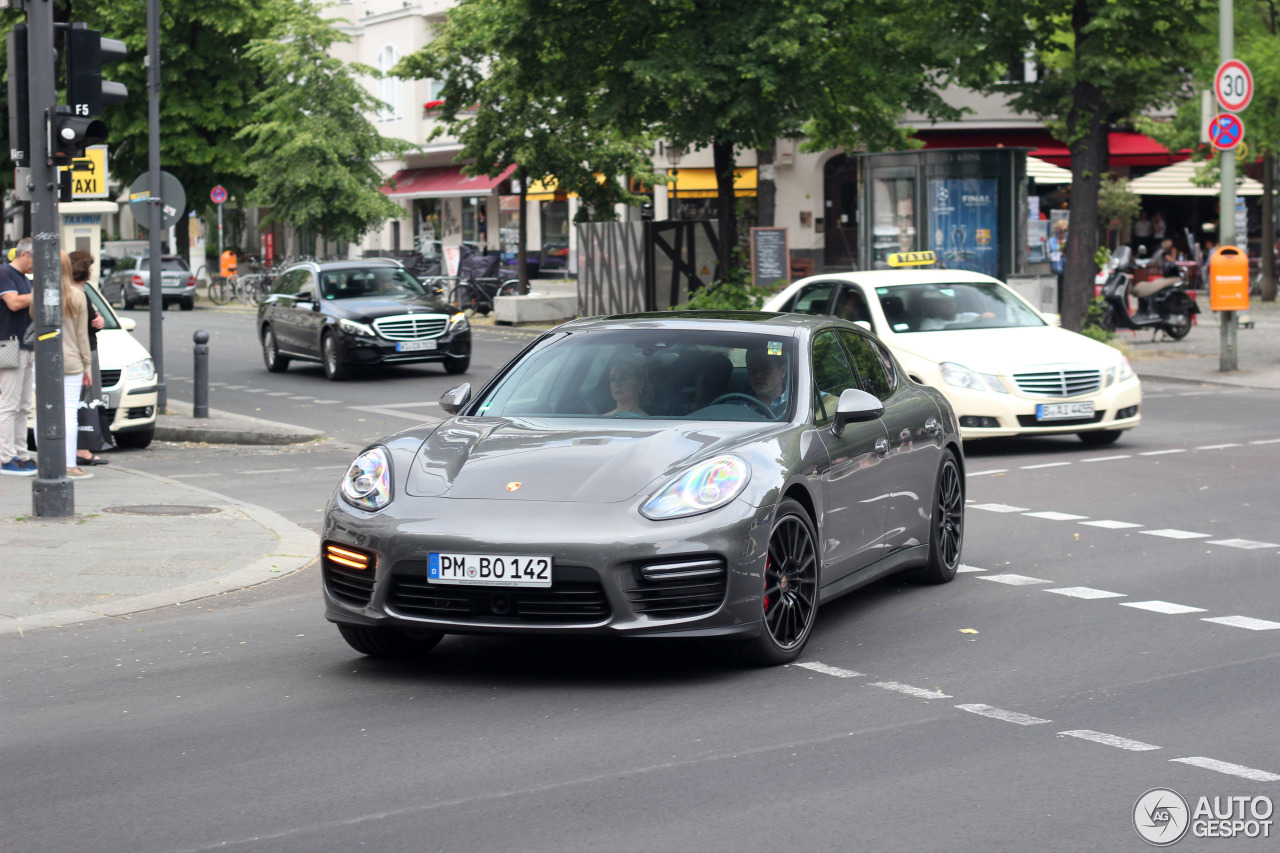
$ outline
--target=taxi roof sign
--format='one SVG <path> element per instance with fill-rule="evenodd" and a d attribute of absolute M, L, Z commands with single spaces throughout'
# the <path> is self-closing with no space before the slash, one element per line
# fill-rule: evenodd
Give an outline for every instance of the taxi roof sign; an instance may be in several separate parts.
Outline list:
<path fill-rule="evenodd" d="M 888 255 L 886 259 L 888 265 L 895 268 L 904 266 L 927 265 L 937 263 L 936 254 L 932 251 L 919 251 L 915 252 L 897 253 Z"/>

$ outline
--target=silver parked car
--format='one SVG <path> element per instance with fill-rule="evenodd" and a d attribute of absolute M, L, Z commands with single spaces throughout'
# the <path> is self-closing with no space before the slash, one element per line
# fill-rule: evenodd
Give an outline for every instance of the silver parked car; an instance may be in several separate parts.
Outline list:
<path fill-rule="evenodd" d="M 577 320 L 547 332 L 474 394 L 462 384 L 440 398 L 448 419 L 386 437 L 358 455 L 328 503 L 321 546 L 326 614 L 353 648 L 365 654 L 391 657 L 428 651 L 448 633 L 561 634 L 716 638 L 738 642 L 752 662 L 775 665 L 795 659 L 811 634 L 819 604 L 888 574 L 910 569 L 930 583 L 950 582 L 959 566 L 964 516 L 963 454 L 955 415 L 942 393 L 909 380 L 886 348 L 872 334 L 835 318 L 743 312 L 686 312 Z"/>

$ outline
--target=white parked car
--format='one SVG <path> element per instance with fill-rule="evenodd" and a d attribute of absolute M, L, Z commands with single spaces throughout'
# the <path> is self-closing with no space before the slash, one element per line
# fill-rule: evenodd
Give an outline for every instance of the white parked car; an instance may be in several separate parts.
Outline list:
<path fill-rule="evenodd" d="M 965 439 L 1021 435 L 1077 434 L 1086 444 L 1109 444 L 1140 423 L 1141 386 L 1127 359 L 1117 349 L 1057 326 L 999 280 L 975 272 L 930 268 L 824 274 L 801 279 L 764 303 L 764 310 L 836 316 L 868 327 L 889 347 L 913 379 L 941 390 L 954 406 Z"/>

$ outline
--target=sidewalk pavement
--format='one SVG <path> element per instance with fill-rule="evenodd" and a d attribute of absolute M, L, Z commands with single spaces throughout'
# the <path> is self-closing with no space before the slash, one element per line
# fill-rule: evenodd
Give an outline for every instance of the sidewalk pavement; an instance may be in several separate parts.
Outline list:
<path fill-rule="evenodd" d="M 1198 323 L 1182 341 L 1174 341 L 1153 332 L 1117 332 L 1116 340 L 1125 345 L 1134 370 L 1144 380 L 1210 383 L 1280 391 L 1280 302 L 1263 303 L 1253 296 L 1249 312 L 1237 312 L 1243 323 L 1252 323 L 1252 327 L 1242 327 L 1237 330 L 1237 371 L 1220 372 L 1220 329 L 1218 312 L 1209 311 L 1207 294 L 1201 293 L 1199 301 L 1202 313 L 1198 315 Z"/>
<path fill-rule="evenodd" d="M 32 514 L 32 477 L 0 476 L 0 634 L 20 634 L 26 631 L 136 613 L 253 586 L 305 568 L 318 558 L 319 536 L 264 507 L 246 503 L 197 486 L 119 465 L 116 459 L 111 465 L 91 467 L 94 478 L 74 483 L 75 515 L 65 519 L 36 518 Z M 190 418 L 190 404 L 169 400 L 170 413 L 158 418 L 156 437 L 160 440 L 236 444 L 291 444 L 318 439 L 321 432 L 212 410 L 208 419 Z"/>

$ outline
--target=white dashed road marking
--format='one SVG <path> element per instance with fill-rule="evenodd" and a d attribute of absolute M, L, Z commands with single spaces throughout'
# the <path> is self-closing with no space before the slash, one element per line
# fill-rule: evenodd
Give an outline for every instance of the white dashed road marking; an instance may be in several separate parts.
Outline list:
<path fill-rule="evenodd" d="M 291 392 L 285 391 L 278 391 L 274 392 L 266 392 L 266 396 L 272 397 L 276 397 L 291 396 Z"/>
<path fill-rule="evenodd" d="M 1280 629 L 1280 623 L 1237 615 L 1231 616 L 1202 618 L 1203 621 L 1258 631 Z"/>
<path fill-rule="evenodd" d="M 1225 539 L 1223 540 L 1211 540 L 1206 544 L 1219 545 L 1229 547 L 1244 549 L 1258 549 L 1275 548 L 1280 547 L 1279 544 L 1239 539 Z"/>
<path fill-rule="evenodd" d="M 1047 463 L 1021 466 L 1022 470 L 1030 470 L 1066 466 L 1070 465 L 1070 462 L 1055 462 L 1051 463 Z"/>
<path fill-rule="evenodd" d="M 819 662 L 802 662 L 794 665 L 813 671 L 841 678 L 849 678 L 862 676 L 866 674 L 823 664 Z"/>
<path fill-rule="evenodd" d="M 969 472 L 965 475 L 968 477 L 974 477 L 988 475 L 1007 473 L 1007 469 L 994 469 L 977 472 Z"/>
<path fill-rule="evenodd" d="M 969 508 L 1001 513 L 1019 513 L 1026 512 L 1029 508 L 1018 507 L 997 503 L 985 503 L 983 504 L 973 504 Z"/>
<path fill-rule="evenodd" d="M 973 573 L 986 571 L 985 569 L 966 565 L 960 565 L 957 570 L 958 573 Z"/>
<path fill-rule="evenodd" d="M 984 704 L 961 704 L 954 707 L 982 716 L 1026 726 L 1048 723 L 1053 721 L 1000 709 Z"/>
<path fill-rule="evenodd" d="M 1079 522 L 1084 525 L 1108 529 L 1121 529 L 1142 527 L 1141 524 L 1112 520 L 1092 520 Z"/>
<path fill-rule="evenodd" d="M 1066 521 L 1079 520 L 1087 518 L 1086 516 L 1075 515 L 1071 514 L 1051 511 L 1042 511 L 1038 512 L 1030 512 L 1024 513 L 1025 516 L 1058 521 Z"/>
<path fill-rule="evenodd" d="M 1129 602 L 1119 603 L 1123 606 L 1171 615 L 1177 615 L 1198 612 L 1207 612 L 1204 608 L 1193 607 L 1157 600 L 1140 602 Z"/>
<path fill-rule="evenodd" d="M 1112 592 L 1085 587 L 1068 587 L 1066 588 L 1049 589 L 1044 591 L 1071 597 L 1085 599 L 1101 599 L 1119 597 L 1125 597 L 1125 594 Z"/>
<path fill-rule="evenodd" d="M 1051 581 L 1014 574 L 996 574 L 994 575 L 983 575 L 978 579 L 986 580 L 1009 585 L 1030 585 L 1051 583 Z"/>
<path fill-rule="evenodd" d="M 240 472 L 242 474 L 263 474 L 286 473 L 296 471 L 296 468 L 283 468 L 279 469 L 258 469 Z"/>
<path fill-rule="evenodd" d="M 1174 449 L 1169 449 L 1144 452 L 1140 453 L 1141 456 L 1150 456 L 1181 453 L 1188 452 L 1184 449 Z"/>
<path fill-rule="evenodd" d="M 1171 761 L 1199 767 L 1259 782 L 1271 782 L 1280 781 L 1280 775 L 1273 773 L 1204 757 L 1186 757 L 1173 759 Z"/>
<path fill-rule="evenodd" d="M 1252 445 L 1263 445 L 1267 444 L 1280 443 L 1280 438 L 1276 438 L 1274 439 L 1262 440 L 1250 441 L 1249 443 Z"/>
<path fill-rule="evenodd" d="M 1238 443 L 1226 443 L 1224 444 L 1200 446 L 1193 448 L 1196 450 L 1216 450 L 1237 447 L 1241 447 L 1242 445 Z"/>
<path fill-rule="evenodd" d="M 1110 734 L 1089 730 L 1069 730 L 1057 733 L 1061 735 L 1069 736 L 1131 751 L 1149 751 L 1161 749 L 1160 747 Z"/>
<path fill-rule="evenodd" d="M 1110 456 L 1087 458 L 1080 461 L 1088 463 L 1093 462 L 1100 462 L 1109 461 L 1132 458 L 1130 453 Z"/>
<path fill-rule="evenodd" d="M 266 393 L 265 389 L 259 388 L 248 388 L 243 392 L 248 393 Z"/>
<path fill-rule="evenodd" d="M 933 691 L 915 687 L 891 681 L 886 682 L 877 682 L 870 685 L 884 689 L 902 693 L 920 698 L 929 699 L 954 698 L 939 691 Z"/>
<path fill-rule="evenodd" d="M 1148 535 L 1181 540 L 1186 539 L 1206 538 L 1211 534 L 1206 534 L 1198 533 L 1176 529 L 1159 529 L 1155 530 L 1144 530 L 1139 532 Z"/>

